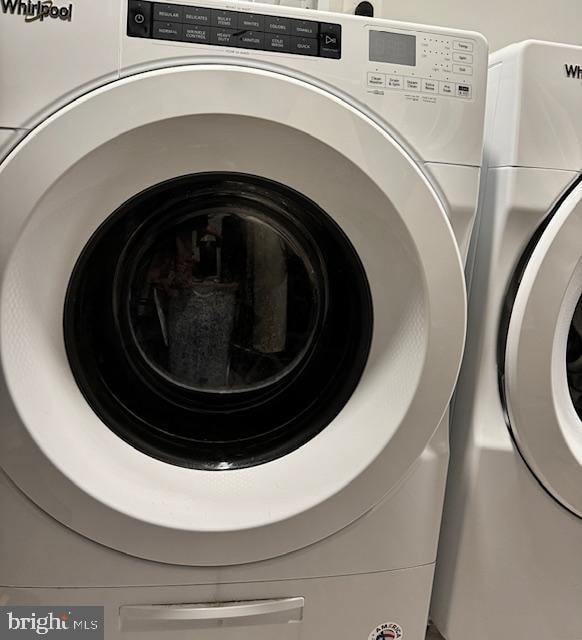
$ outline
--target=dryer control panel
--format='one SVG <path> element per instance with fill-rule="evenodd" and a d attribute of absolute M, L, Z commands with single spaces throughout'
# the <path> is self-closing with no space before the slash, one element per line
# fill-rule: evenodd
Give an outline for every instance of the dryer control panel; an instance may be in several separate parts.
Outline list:
<path fill-rule="evenodd" d="M 213 45 L 335 59 L 341 59 L 341 25 L 337 24 L 256 13 L 241 12 L 210 7 L 152 2 L 144 0 L 129 0 L 127 30 L 128 36 L 183 42 L 194 44 Z"/>
<path fill-rule="evenodd" d="M 443 33 L 434 33 L 369 27 L 369 66 L 366 82 L 369 89 L 381 93 L 385 91 L 402 91 L 407 93 L 413 98 L 444 96 L 471 100 L 473 93 L 474 57 L 476 53 L 475 42 L 469 38 L 449 36 Z"/>

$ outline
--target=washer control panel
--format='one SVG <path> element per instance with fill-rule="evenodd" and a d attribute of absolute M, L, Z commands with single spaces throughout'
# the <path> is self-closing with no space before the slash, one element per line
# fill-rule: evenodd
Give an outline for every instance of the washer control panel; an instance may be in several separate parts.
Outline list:
<path fill-rule="evenodd" d="M 470 39 L 439 34 L 378 29 L 371 26 L 368 30 L 369 42 L 369 66 L 367 72 L 366 82 L 369 92 L 382 93 L 386 91 L 405 91 L 411 99 L 442 96 L 467 100 L 473 98 L 473 85 L 472 81 L 474 68 L 475 43 Z"/>
<path fill-rule="evenodd" d="M 308 20 L 303 20 L 257 13 L 251 13 L 188 5 L 151 2 L 144 0 L 129 0 L 127 30 L 127 36 L 208 45 L 223 46 L 334 59 L 341 59 L 341 25 Z"/>

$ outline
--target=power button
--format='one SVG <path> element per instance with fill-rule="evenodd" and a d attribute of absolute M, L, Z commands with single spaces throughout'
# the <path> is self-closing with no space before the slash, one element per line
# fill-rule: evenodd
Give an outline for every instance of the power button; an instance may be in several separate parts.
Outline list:
<path fill-rule="evenodd" d="M 143 0 L 129 0 L 128 7 L 127 35 L 137 37 L 151 37 L 151 26 L 152 4 Z"/>

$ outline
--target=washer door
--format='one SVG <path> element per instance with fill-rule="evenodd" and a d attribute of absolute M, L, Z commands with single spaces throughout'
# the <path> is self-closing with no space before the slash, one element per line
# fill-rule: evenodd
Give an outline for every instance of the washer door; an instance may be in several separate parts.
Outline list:
<path fill-rule="evenodd" d="M 189 468 L 222 470 L 256 466 L 291 453 L 319 433 L 341 411 L 359 381 L 369 353 L 373 316 L 370 288 L 356 250 L 334 221 L 316 204 L 288 187 L 253 175 L 213 172 L 172 179 L 146 190 L 120 207 L 94 234 L 74 269 L 65 304 L 65 343 L 71 367 L 84 396 L 102 421 L 131 445 L 160 460 Z"/>
<path fill-rule="evenodd" d="M 579 182 L 557 209 L 541 234 L 528 260 L 519 283 L 508 326 L 505 350 L 504 384 L 506 407 L 510 426 L 518 447 L 527 464 L 545 488 L 561 503 L 578 516 L 582 516 L 582 307 L 580 301 L 582 293 L 582 183 Z"/>
<path fill-rule="evenodd" d="M 3 385 L 2 466 L 28 496 L 60 521 L 91 539 L 133 555 L 177 564 L 216 565 L 248 562 L 276 556 L 313 543 L 353 522 L 391 491 L 424 449 L 446 410 L 460 365 L 465 334 L 465 298 L 462 268 L 453 234 L 441 203 L 415 164 L 387 132 L 341 98 L 305 82 L 268 71 L 225 65 L 198 65 L 138 74 L 91 93 L 48 119 L 10 155 L 0 169 L 2 291 L 0 320 Z"/>

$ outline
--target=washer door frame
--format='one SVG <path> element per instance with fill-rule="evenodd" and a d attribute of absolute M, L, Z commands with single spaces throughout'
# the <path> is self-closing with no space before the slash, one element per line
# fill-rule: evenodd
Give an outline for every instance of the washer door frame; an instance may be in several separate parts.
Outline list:
<path fill-rule="evenodd" d="M 1 223 L 0 270 L 3 282 L 0 303 L 0 355 L 3 372 L 0 396 L 6 423 L 1 432 L 0 462 L 10 477 L 38 505 L 66 525 L 93 540 L 136 556 L 175 564 L 222 565 L 243 563 L 274 557 L 316 542 L 348 526 L 392 491 L 425 448 L 447 409 L 461 364 L 466 328 L 466 298 L 462 263 L 451 226 L 439 197 L 410 155 L 384 129 L 344 99 L 305 81 L 260 69 L 222 64 L 201 64 L 151 71 L 128 77 L 89 93 L 52 116 L 34 131 L 0 164 L 0 206 L 7 214 Z M 53 185 L 83 165 L 84 158 L 130 132 L 137 135 L 151 125 L 186 117 L 214 117 L 218 114 L 271 122 L 311 140 L 360 171 L 386 208 L 386 217 L 374 211 L 363 221 L 354 218 L 349 236 L 369 273 L 375 268 L 372 287 L 377 322 L 370 358 L 357 391 L 336 419 L 307 445 L 278 461 L 237 471 L 202 471 L 174 467 L 148 457 L 120 440 L 92 415 L 92 426 L 83 425 L 83 438 L 74 438 L 69 424 L 74 412 L 88 409 L 77 387 L 70 391 L 76 399 L 57 420 L 62 405 L 45 393 L 46 403 L 30 401 L 43 385 L 30 383 L 35 376 L 50 376 L 34 362 L 43 358 L 59 391 L 74 378 L 65 364 L 64 341 L 55 321 L 23 312 L 31 303 L 21 285 L 21 270 L 27 271 L 26 239 L 43 225 L 38 212 L 58 208 L 51 199 Z M 411 263 L 417 265 L 423 309 L 412 313 L 406 334 L 386 351 L 379 346 L 385 338 L 378 330 L 389 317 L 380 270 L 386 265 L 384 238 L 361 230 L 383 224 L 390 211 L 395 212 Z M 396 360 L 407 381 L 390 379 L 381 366 Z M 320 199 L 339 199 L 331 187 L 316 186 Z M 31 173 L 37 179 L 24 190 L 12 188 Z M 56 318 L 63 284 L 55 298 L 47 302 Z M 42 335 L 42 353 L 31 348 L 31 336 Z M 387 384 L 394 385 L 395 409 L 388 401 Z M 336 193 L 346 194 L 350 185 L 335 184 Z M 333 471 L 322 472 L 322 454 Z M 198 503 L 190 493 L 195 488 L 203 495 Z M 365 425 L 353 439 L 353 428 Z M 97 451 L 99 465 L 89 457 Z"/>
<path fill-rule="evenodd" d="M 500 384 L 509 428 L 521 456 L 543 488 L 559 503 L 578 517 L 582 517 L 582 426 L 569 393 L 566 364 L 566 350 L 569 330 L 575 308 L 582 293 L 582 250 L 579 240 L 582 229 L 582 182 L 579 178 L 561 199 L 531 242 L 531 246 L 514 278 L 517 286 L 506 329 Z"/>

